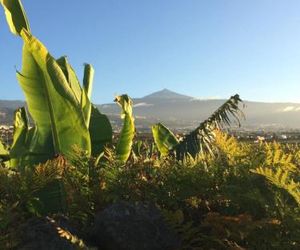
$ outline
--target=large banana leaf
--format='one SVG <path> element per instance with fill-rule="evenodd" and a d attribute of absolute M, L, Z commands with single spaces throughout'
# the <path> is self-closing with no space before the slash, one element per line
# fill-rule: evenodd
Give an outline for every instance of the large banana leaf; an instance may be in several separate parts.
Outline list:
<path fill-rule="evenodd" d="M 94 71 L 93 67 L 89 64 L 85 64 L 84 70 L 83 87 L 82 89 L 74 71 L 64 56 L 57 60 L 57 61 L 65 75 L 73 92 L 77 99 L 81 104 L 82 110 L 86 124 L 89 128 L 90 135 L 92 147 L 92 155 L 97 156 L 103 149 L 105 144 L 112 141 L 112 128 L 110 123 L 106 115 L 100 113 L 96 107 L 92 105 L 90 101 L 92 90 L 93 79 L 94 75 Z"/>
<path fill-rule="evenodd" d="M 76 144 L 86 151 L 90 152 L 90 141 L 88 129 L 84 120 L 80 104 L 74 95 L 63 72 L 58 64 L 48 52 L 46 48 L 35 38 L 29 32 L 29 28 L 26 16 L 21 4 L 19 0 L 11 1 L 2 1 L 1 2 L 6 12 L 6 15 L 9 27 L 14 34 L 21 35 L 24 41 L 23 54 L 22 71 L 16 75 L 24 92 L 29 111 L 36 125 L 34 130 L 31 130 L 30 137 L 31 139 L 28 145 L 29 154 L 34 155 L 47 154 L 49 159 L 56 154 L 62 154 L 69 155 L 72 150 L 72 146 Z"/>
<path fill-rule="evenodd" d="M 89 130 L 91 139 L 92 147 L 92 154 L 93 156 L 97 156 L 103 151 L 105 144 L 106 144 L 112 141 L 112 128 L 110 123 L 106 115 L 100 113 L 100 111 L 94 106 L 92 106 L 92 110 L 91 115 Z"/>
<path fill-rule="evenodd" d="M 80 103 L 82 109 L 82 113 L 87 127 L 89 126 L 91 113 L 92 105 L 90 101 L 90 97 L 87 92 L 88 91 L 90 95 L 91 95 L 94 71 L 91 65 L 87 64 L 85 65 L 84 76 L 84 88 L 82 89 L 79 81 L 74 70 L 68 62 L 66 57 L 62 57 L 57 60 L 57 61 L 66 78 L 69 85 L 73 94 L 76 98 L 78 103 Z M 87 86 L 87 90 L 86 91 L 85 85 Z"/>
<path fill-rule="evenodd" d="M 123 125 L 117 145 L 116 149 L 117 159 L 122 162 L 126 162 L 127 161 L 129 157 L 131 152 L 132 144 L 135 132 L 134 118 L 132 114 L 132 101 L 129 96 L 125 94 L 126 95 L 116 96 L 115 101 L 122 109 L 121 118 L 125 120 L 124 121 Z"/>
<path fill-rule="evenodd" d="M 68 83 L 70 88 L 78 103 L 82 102 L 81 101 L 82 90 L 81 89 L 80 83 L 76 75 L 76 74 L 65 56 L 62 57 L 56 60 L 62 71 L 63 72 Z"/>
<path fill-rule="evenodd" d="M 178 141 L 174 134 L 166 127 L 163 124 L 159 123 L 157 124 L 152 126 L 152 132 L 154 140 L 155 143 L 162 156 L 165 156 L 169 154 L 169 151 L 173 149 L 178 143 Z"/>
<path fill-rule="evenodd" d="M 22 37 L 24 42 L 23 51 L 22 71 L 17 73 L 17 77 L 24 92 L 28 106 L 28 110 L 34 122 L 34 127 L 28 130 L 24 129 L 27 133 L 24 146 L 27 149 L 23 151 L 22 156 L 26 155 L 27 159 L 26 163 L 31 164 L 38 163 L 41 155 L 46 159 L 52 158 L 55 154 L 63 154 L 69 157 L 73 152 L 73 145 L 77 145 L 89 154 L 91 151 L 91 137 L 94 145 L 99 142 L 98 148 L 103 146 L 104 143 L 111 141 L 112 133 L 110 124 L 106 116 L 93 109 L 92 125 L 90 125 L 92 106 L 90 101 L 94 71 L 91 65 L 86 64 L 84 72 L 83 87 L 81 87 L 74 71 L 65 57 L 56 60 L 52 57 L 43 44 L 31 35 L 26 15 L 21 3 L 19 0 L 0 0 L 5 10 L 7 21 L 10 28 L 13 33 Z M 17 158 L 18 147 L 14 147 L 13 155 Z M 96 145 L 94 150 L 97 151 Z"/>
<path fill-rule="evenodd" d="M 20 33 L 24 41 L 23 59 L 22 72 L 18 74 L 18 78 L 23 89 L 28 106 L 29 111 L 36 124 L 37 132 L 33 137 L 33 143 L 30 149 L 33 151 L 39 150 L 36 145 L 51 152 L 51 142 L 49 149 L 47 142 L 52 136 L 54 154 L 64 154 L 68 156 L 72 153 L 72 145 L 76 145 L 90 153 L 91 149 L 89 133 L 81 109 L 81 105 L 78 101 L 63 72 L 56 60 L 51 56 L 43 44 L 25 30 Z"/>
<path fill-rule="evenodd" d="M 30 32 L 29 22 L 28 21 L 24 10 L 22 4 L 19 0 L 0 0 L 0 2 L 4 8 L 7 21 L 10 29 L 12 33 L 16 35 L 20 35 L 22 29 L 25 29 Z"/>

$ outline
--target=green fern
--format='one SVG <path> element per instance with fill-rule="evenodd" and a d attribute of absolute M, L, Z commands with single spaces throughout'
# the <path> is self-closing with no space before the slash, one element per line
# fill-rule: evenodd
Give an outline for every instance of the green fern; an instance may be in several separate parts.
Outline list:
<path fill-rule="evenodd" d="M 287 191 L 295 200 L 300 207 L 300 182 L 296 182 L 290 177 L 290 173 L 288 170 L 284 170 L 281 168 L 276 168 L 278 169 L 274 170 L 271 168 L 266 168 L 260 167 L 254 170 L 251 170 L 251 172 L 261 175 L 268 179 L 271 183 L 278 187 Z"/>
<path fill-rule="evenodd" d="M 179 236 L 181 240 L 181 246 L 180 250 L 199 250 L 208 249 L 208 245 L 210 249 L 228 249 L 228 244 L 219 239 L 212 236 L 207 235 L 203 232 L 203 228 L 201 228 L 201 225 L 195 225 L 194 221 L 189 220 L 185 220 L 183 212 L 180 210 L 172 211 L 164 209 L 162 213 L 165 219 L 168 224 Z"/>
<path fill-rule="evenodd" d="M 288 171 L 292 172 L 296 172 L 297 170 L 297 166 L 293 163 L 293 159 L 294 157 L 291 153 L 287 153 L 284 151 L 279 143 L 273 142 L 275 143 L 266 143 L 265 146 L 266 157 L 265 159 L 264 166 L 281 167 Z"/>

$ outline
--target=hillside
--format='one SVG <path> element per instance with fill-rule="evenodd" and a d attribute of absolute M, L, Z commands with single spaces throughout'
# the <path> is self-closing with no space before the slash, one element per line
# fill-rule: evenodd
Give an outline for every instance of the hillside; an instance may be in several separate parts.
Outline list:
<path fill-rule="evenodd" d="M 141 98 L 137 98 L 133 99 L 134 103 L 134 112 L 138 119 L 138 123 L 145 124 L 158 121 L 158 120 L 163 122 L 174 128 L 184 127 L 186 128 L 193 127 L 206 118 L 215 110 L 227 100 L 223 99 L 198 99 L 176 93 L 166 89 L 165 89 Z M 243 126 L 250 129 L 254 129 L 263 128 L 273 130 L 284 128 L 289 129 L 296 129 L 300 128 L 300 104 L 296 103 L 268 103 L 260 102 L 244 101 L 244 106 L 243 111 L 247 120 L 241 122 Z M 114 104 L 107 104 L 103 105 L 99 105 L 99 107 L 103 112 L 112 116 L 119 114 L 119 108 Z"/>
<path fill-rule="evenodd" d="M 160 121 L 173 128 L 182 129 L 187 129 L 192 128 L 208 117 L 216 109 L 225 102 L 225 99 L 198 99 L 171 91 L 167 89 L 162 90 L 140 98 L 134 98 L 134 113 L 136 117 L 137 129 L 147 129 L 154 123 Z M 242 122 L 242 126 L 248 129 L 257 129 L 262 128 L 271 130 L 284 129 L 300 129 L 300 103 L 271 103 L 244 101 L 244 106 L 243 110 L 245 114 L 246 120 Z M 0 124 L 12 124 L 13 118 L 13 113 L 16 108 L 24 105 L 23 101 L 10 101 L 0 100 Z M 109 116 L 113 124 L 119 124 L 119 107 L 112 102 L 107 104 L 97 105 L 101 111 Z"/>

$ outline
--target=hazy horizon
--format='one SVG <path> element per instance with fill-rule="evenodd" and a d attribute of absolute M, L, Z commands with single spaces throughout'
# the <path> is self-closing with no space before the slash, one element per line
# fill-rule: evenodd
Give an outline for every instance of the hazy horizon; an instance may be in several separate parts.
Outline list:
<path fill-rule="evenodd" d="M 231 96 L 225 97 L 200 97 L 190 96 L 186 95 L 191 98 L 195 101 L 199 101 L 216 100 L 226 100 Z M 273 104 L 271 103 L 284 104 L 300 104 L 300 100 L 299 102 L 277 102 L 267 101 L 253 100 L 243 99 L 242 97 L 240 98 L 244 101 L 242 102 L 251 102 L 266 103 Z M 143 96 L 133 96 L 130 98 L 135 99 L 141 99 L 149 95 L 160 92 L 165 90 L 173 92 L 180 95 L 184 95 L 184 94 L 176 92 L 172 90 L 168 89 L 165 88 L 151 93 L 149 93 Z M 25 99 L 0 99 L 0 101 L 24 101 L 25 103 Z M 114 98 L 111 99 L 113 100 L 106 102 L 99 103 L 95 103 L 93 104 L 101 105 L 110 104 L 114 102 Z M 120 94 L 122 93 L 117 93 Z"/>

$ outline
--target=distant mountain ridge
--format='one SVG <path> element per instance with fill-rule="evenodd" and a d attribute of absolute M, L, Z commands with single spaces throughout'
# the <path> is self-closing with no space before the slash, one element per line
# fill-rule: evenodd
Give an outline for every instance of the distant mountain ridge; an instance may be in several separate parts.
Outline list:
<path fill-rule="evenodd" d="M 162 90 L 140 98 L 133 98 L 135 116 L 139 118 L 141 122 L 150 124 L 159 121 L 163 122 L 169 126 L 175 128 L 192 128 L 199 124 L 202 121 L 206 119 L 220 106 L 227 100 L 225 99 L 201 99 L 176 93 L 167 89 Z M 244 108 L 241 107 L 247 120 L 242 121 L 242 126 L 249 129 L 267 129 L 271 130 L 284 129 L 300 129 L 300 103 L 270 103 L 260 102 L 244 101 Z M 103 113 L 114 115 L 118 115 L 120 111 L 118 107 L 114 104 L 97 105 Z"/>
<path fill-rule="evenodd" d="M 161 121 L 172 128 L 182 128 L 191 129 L 209 116 L 215 110 L 224 103 L 227 99 L 199 99 L 177 93 L 167 89 L 152 93 L 141 98 L 134 98 L 134 114 L 136 118 L 137 129 L 141 129 L 150 128 L 151 124 Z M 243 110 L 247 119 L 241 123 L 243 127 L 255 129 L 262 128 L 273 130 L 282 129 L 300 129 L 300 103 L 271 103 L 244 101 L 245 107 Z M 12 124 L 14 110 L 19 107 L 25 104 L 23 101 L 12 101 L 0 100 L 0 124 Z M 97 105 L 101 111 L 109 116 L 113 124 L 121 123 L 119 117 L 120 111 L 119 107 L 113 103 L 107 103 L 109 104 Z"/>
<path fill-rule="evenodd" d="M 192 98 L 192 97 L 180 94 L 177 93 L 172 91 L 165 88 L 165 89 L 153 93 L 145 96 L 142 98 L 141 99 L 147 100 L 158 99 L 162 99 L 166 100 L 174 99 L 179 100 L 177 99 L 184 100 L 188 100 Z"/>

